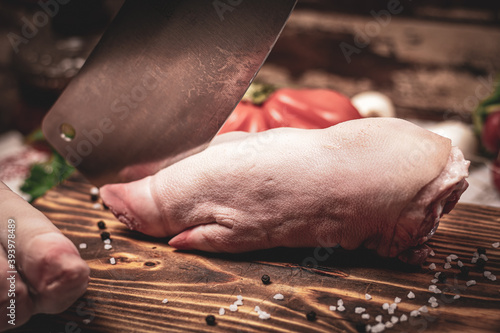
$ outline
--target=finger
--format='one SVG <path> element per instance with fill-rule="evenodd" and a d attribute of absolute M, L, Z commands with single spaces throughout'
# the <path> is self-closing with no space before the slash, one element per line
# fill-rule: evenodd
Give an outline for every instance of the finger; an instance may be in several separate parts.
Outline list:
<path fill-rule="evenodd" d="M 1 245 L 0 247 L 0 315 L 2 319 L 0 322 L 0 330 L 14 327 L 14 324 L 19 326 L 27 322 L 33 313 L 34 309 L 34 304 L 30 297 L 27 286 L 19 274 L 15 273 L 16 269 L 9 266 L 6 250 Z"/>
<path fill-rule="evenodd" d="M 8 248 L 8 230 L 15 234 L 16 248 L 16 265 L 19 272 L 27 284 L 34 302 L 34 312 L 57 313 L 63 311 L 85 292 L 89 279 L 90 268 L 81 258 L 74 244 L 61 233 L 44 215 L 18 196 L 9 190 L 4 184 L 0 182 L 0 242 L 4 248 Z M 15 221 L 15 227 L 8 229 L 7 224 L 9 219 Z"/>

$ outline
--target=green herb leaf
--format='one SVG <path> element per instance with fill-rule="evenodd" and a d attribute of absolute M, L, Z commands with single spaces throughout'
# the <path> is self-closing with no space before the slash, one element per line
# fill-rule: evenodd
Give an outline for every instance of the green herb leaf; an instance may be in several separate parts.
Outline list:
<path fill-rule="evenodd" d="M 41 196 L 50 189 L 60 183 L 67 178 L 74 172 L 75 168 L 67 163 L 62 156 L 55 151 L 54 150 L 51 157 L 48 162 L 35 164 L 31 167 L 30 175 L 23 184 L 21 188 L 22 191 L 30 195 L 32 201 Z"/>
<path fill-rule="evenodd" d="M 487 98 L 480 103 L 475 110 L 472 116 L 473 121 L 475 130 L 478 135 L 480 135 L 482 130 L 483 125 L 488 115 L 499 110 L 500 106 L 500 77 L 494 82 L 494 90 L 492 94 Z"/>
<path fill-rule="evenodd" d="M 260 105 L 264 103 L 269 97 L 273 92 L 277 90 L 277 87 L 269 84 L 259 83 L 254 82 L 250 86 L 242 99 L 244 101 L 250 102 L 256 105 Z"/>

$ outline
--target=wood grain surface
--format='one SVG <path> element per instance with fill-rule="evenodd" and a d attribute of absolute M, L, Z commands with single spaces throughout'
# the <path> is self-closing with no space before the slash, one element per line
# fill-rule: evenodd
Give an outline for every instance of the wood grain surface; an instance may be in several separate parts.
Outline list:
<path fill-rule="evenodd" d="M 200 332 L 354 332 L 364 329 L 363 324 L 376 325 L 375 317 L 380 314 L 385 322 L 392 318 L 382 307 L 383 303 L 393 303 L 395 297 L 403 298 L 394 315 L 408 314 L 409 320 L 385 331 L 405 332 L 500 332 L 500 282 L 487 280 L 470 262 L 472 254 L 479 246 L 486 248 L 488 259 L 486 269 L 500 276 L 500 249 L 492 248 L 492 243 L 500 241 L 500 210 L 488 207 L 459 204 L 452 213 L 442 219 L 441 225 L 431 244 L 437 254 L 421 267 L 411 267 L 390 259 L 382 259 L 367 251 L 347 251 L 332 248 L 276 249 L 237 255 L 217 255 L 194 252 L 177 252 L 168 246 L 165 239 L 154 239 L 128 230 L 103 208 L 95 209 L 89 195 L 90 185 L 77 174 L 36 201 L 35 206 L 47 215 L 75 244 L 86 243 L 89 248 L 79 250 L 91 269 L 91 281 L 87 292 L 69 309 L 60 315 L 37 315 L 26 325 L 13 331 L 20 332 L 156 332 L 177 331 Z M 455 253 L 466 265 L 472 267 L 469 279 L 455 278 L 458 270 L 455 260 L 449 270 L 443 268 L 446 256 Z M 113 249 L 104 250 L 97 223 L 104 220 L 111 235 Z M 443 294 L 434 294 L 427 290 L 436 271 L 442 271 L 448 276 L 446 283 L 437 283 Z M 229 311 L 229 306 L 236 301 L 238 295 L 243 295 L 243 304 L 236 313 Z M 408 313 L 428 304 L 429 312 L 415 318 Z M 254 310 L 257 305 L 272 316 L 269 320 L 261 320 Z M 337 304 L 338 299 L 343 299 L 345 312 L 330 311 L 328 306 Z M 354 312 L 355 307 L 364 307 L 371 318 L 367 321 Z M 204 320 L 209 313 L 216 316 L 217 326 L 208 326 Z M 317 320 L 311 322 L 306 320 L 306 313 L 312 310 L 317 313 Z M 431 308 L 427 301 L 432 295 L 438 299 L 439 307 Z M 262 274 L 268 274 L 273 282 L 265 286 L 261 281 Z M 477 285 L 466 288 L 465 281 L 475 278 Z M 276 293 L 284 294 L 284 300 L 272 299 Z M 412 290 L 417 297 L 412 300 L 405 296 Z M 437 267 L 435 271 L 429 270 L 429 263 L 435 263 Z M 218 313 L 221 306 L 227 310 L 222 317 Z M 116 265 L 110 265 L 110 257 L 116 258 Z M 373 298 L 366 301 L 364 293 L 369 293 Z M 458 293 L 461 299 L 452 299 Z"/>

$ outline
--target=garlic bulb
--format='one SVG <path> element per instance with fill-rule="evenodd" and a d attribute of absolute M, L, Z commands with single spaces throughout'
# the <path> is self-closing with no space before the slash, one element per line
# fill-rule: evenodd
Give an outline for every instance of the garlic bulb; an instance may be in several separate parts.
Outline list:
<path fill-rule="evenodd" d="M 352 103 L 363 117 L 395 117 L 395 109 L 393 104 L 391 100 L 385 95 L 381 93 L 374 91 L 367 91 L 356 95 L 351 98 Z"/>

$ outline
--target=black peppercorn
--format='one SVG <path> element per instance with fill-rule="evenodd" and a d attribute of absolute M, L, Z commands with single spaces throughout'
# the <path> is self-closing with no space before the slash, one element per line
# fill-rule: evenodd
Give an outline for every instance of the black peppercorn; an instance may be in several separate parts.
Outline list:
<path fill-rule="evenodd" d="M 447 279 L 447 278 L 446 274 L 442 273 L 438 276 L 438 281 L 441 283 L 446 283 Z"/>
<path fill-rule="evenodd" d="M 366 325 L 363 323 L 357 323 L 355 327 L 356 327 L 357 332 L 364 332 L 362 333 L 366 332 Z"/>
<path fill-rule="evenodd" d="M 106 229 L 106 225 L 104 221 L 99 221 L 97 224 L 99 229 L 102 229 L 100 230 Z"/>
<path fill-rule="evenodd" d="M 261 279 L 263 283 L 267 285 L 270 284 L 271 280 L 269 275 L 266 274 L 262 276 Z"/>
<path fill-rule="evenodd" d="M 477 249 L 477 253 L 481 255 L 482 254 L 486 254 L 486 249 L 483 247 L 478 247 Z"/>
<path fill-rule="evenodd" d="M 109 210 L 109 208 L 103 201 L 102 205 L 105 210 Z"/>
<path fill-rule="evenodd" d="M 478 260 L 477 258 L 476 265 L 479 269 L 484 269 L 485 265 L 486 265 L 486 261 L 482 258 L 479 258 Z"/>
<path fill-rule="evenodd" d="M 463 278 L 467 278 L 469 275 L 470 269 L 468 268 L 468 267 L 464 266 L 460 267 L 460 269 L 461 272 L 459 273 L 459 277 Z"/>
<path fill-rule="evenodd" d="M 101 238 L 103 241 L 107 239 L 110 239 L 110 233 L 105 231 L 106 232 L 102 232 L 101 234 Z"/>
<path fill-rule="evenodd" d="M 216 319 L 214 315 L 207 315 L 205 319 L 207 324 L 211 326 L 214 326 L 216 323 Z"/>
<path fill-rule="evenodd" d="M 316 313 L 313 311 L 311 311 L 307 313 L 306 316 L 306 317 L 308 321 L 312 321 L 316 320 Z"/>

